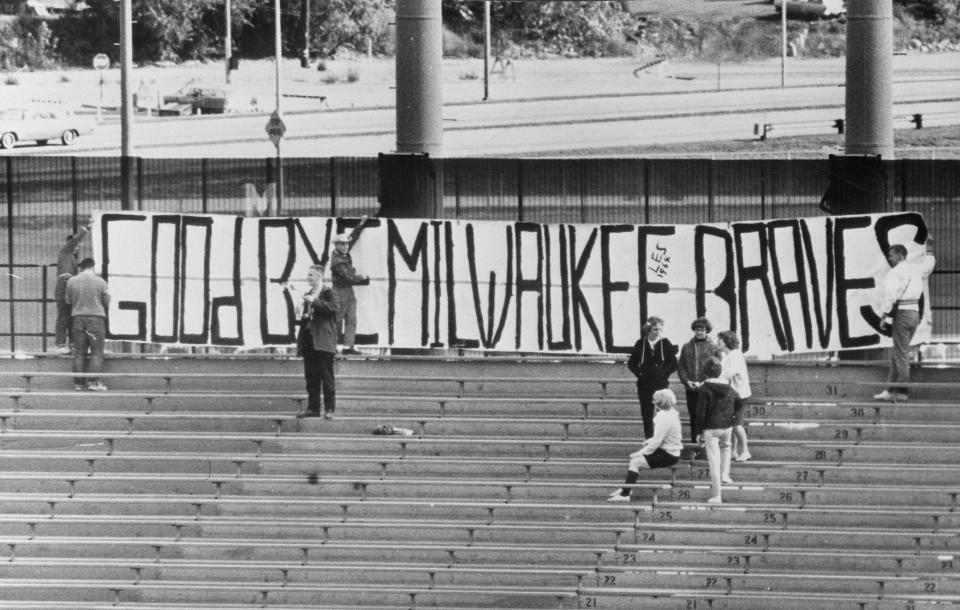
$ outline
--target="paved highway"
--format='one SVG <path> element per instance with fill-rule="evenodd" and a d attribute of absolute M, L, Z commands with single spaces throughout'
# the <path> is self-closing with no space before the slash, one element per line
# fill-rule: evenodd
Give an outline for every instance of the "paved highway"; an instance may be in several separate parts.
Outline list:
<path fill-rule="evenodd" d="M 754 123 L 773 124 L 772 137 L 802 133 L 831 133 L 833 121 L 844 116 L 844 87 L 822 84 L 806 86 L 644 94 L 637 93 L 557 96 L 519 100 L 447 104 L 444 109 L 444 155 L 452 157 L 531 154 L 567 150 L 590 151 L 624 146 L 753 138 Z M 264 130 L 269 115 L 265 114 L 171 118 L 137 116 L 134 126 L 134 155 L 144 157 L 270 157 L 276 153 Z M 372 156 L 396 149 L 393 107 L 370 107 L 365 108 L 291 112 L 283 115 L 287 130 L 281 147 L 284 157 Z M 913 113 L 925 114 L 925 125 L 960 122 L 960 78 L 903 79 L 894 85 L 895 116 L 902 127 Z M 70 149 L 57 145 L 46 146 L 20 145 L 14 150 L 17 155 L 42 155 L 115 156 L 120 154 L 120 127 L 113 117 Z"/>

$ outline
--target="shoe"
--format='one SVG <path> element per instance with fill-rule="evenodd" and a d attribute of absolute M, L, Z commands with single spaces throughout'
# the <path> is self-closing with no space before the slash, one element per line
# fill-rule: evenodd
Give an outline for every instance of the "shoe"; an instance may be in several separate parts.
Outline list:
<path fill-rule="evenodd" d="M 108 390 L 107 386 L 100 382 L 96 382 L 87 385 L 87 390 L 95 392 L 104 392 Z"/>
<path fill-rule="evenodd" d="M 909 398 L 908 394 L 902 393 L 897 393 L 895 396 L 895 402 L 905 402 L 909 400 Z"/>
<path fill-rule="evenodd" d="M 892 401 L 896 399 L 895 394 L 890 393 L 887 389 L 873 396 L 874 400 L 888 401 Z"/>
<path fill-rule="evenodd" d="M 298 419 L 316 417 L 320 417 L 320 413 L 315 411 L 306 411 L 297 414 L 296 416 Z"/>
<path fill-rule="evenodd" d="M 728 484 L 733 484 L 734 482 L 730 476 L 725 476 L 723 477 L 722 478 L 722 482 Z"/>
<path fill-rule="evenodd" d="M 734 461 L 739 462 L 745 462 L 751 459 L 752 455 L 747 451 L 746 451 L 733 458 Z"/>
<path fill-rule="evenodd" d="M 68 355 L 72 353 L 72 348 L 66 345 L 61 345 L 57 347 L 59 353 L 63 355 Z"/>
<path fill-rule="evenodd" d="M 347 347 L 349 348 L 344 348 L 341 352 L 341 354 L 346 355 L 358 355 L 362 352 L 360 352 L 356 349 L 352 347 Z"/>
<path fill-rule="evenodd" d="M 624 496 L 620 492 L 616 492 L 608 497 L 607 501 L 612 502 L 630 502 L 631 500 L 629 495 Z"/>
<path fill-rule="evenodd" d="M 334 412 L 330 410 L 325 410 L 323 413 L 323 418 L 329 420 L 334 418 Z"/>
<path fill-rule="evenodd" d="M 722 502 L 721 497 L 719 496 L 715 496 L 710 498 L 706 501 L 709 504 L 721 504 Z"/>
<path fill-rule="evenodd" d="M 84 384 L 74 384 L 74 387 L 75 391 L 86 391 L 88 387 Z"/>

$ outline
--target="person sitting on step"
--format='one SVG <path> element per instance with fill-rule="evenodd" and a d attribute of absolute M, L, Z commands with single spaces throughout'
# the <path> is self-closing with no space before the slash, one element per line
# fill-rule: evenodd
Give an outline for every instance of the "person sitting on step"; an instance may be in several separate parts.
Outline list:
<path fill-rule="evenodd" d="M 671 467 L 677 463 L 682 449 L 682 434 L 679 413 L 675 407 L 677 399 L 673 391 L 669 389 L 661 389 L 653 393 L 653 402 L 657 412 L 654 418 L 654 430 L 652 436 L 643 441 L 639 450 L 631 454 L 625 485 L 631 485 L 637 482 L 640 470 Z M 610 494 L 608 500 L 614 502 L 630 502 L 631 487 L 623 487 Z"/>

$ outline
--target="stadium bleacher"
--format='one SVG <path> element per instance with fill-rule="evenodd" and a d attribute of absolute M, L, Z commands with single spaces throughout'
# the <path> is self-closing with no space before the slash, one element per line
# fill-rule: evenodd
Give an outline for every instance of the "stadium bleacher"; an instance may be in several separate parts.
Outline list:
<path fill-rule="evenodd" d="M 960 605 L 960 493 L 956 367 L 942 364 L 917 368 L 909 403 L 872 402 L 885 373 L 883 363 L 823 361 L 750 362 L 754 393 L 749 415 L 752 461 L 735 463 L 722 505 L 707 505 L 709 478 L 705 460 L 682 460 L 675 468 L 644 472 L 629 503 L 606 503 L 607 493 L 622 483 L 628 457 L 642 433 L 632 380 L 623 363 L 610 359 L 367 357 L 338 360 L 339 402 L 336 420 L 298 420 L 304 397 L 299 361 L 285 357 L 113 356 L 107 362 L 109 393 L 74 393 L 67 358 L 39 355 L 0 363 L 0 608 L 43 609 L 410 608 L 939 608 Z M 371 434 L 380 423 L 412 429 L 410 436 Z"/>

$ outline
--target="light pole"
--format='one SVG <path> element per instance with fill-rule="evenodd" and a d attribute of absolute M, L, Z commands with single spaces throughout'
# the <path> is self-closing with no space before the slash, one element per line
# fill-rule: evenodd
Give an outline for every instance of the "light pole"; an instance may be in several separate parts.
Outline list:
<path fill-rule="evenodd" d="M 281 22 L 281 17 L 280 0 L 275 0 L 274 6 L 275 28 L 275 114 L 282 123 L 281 108 L 281 73 L 282 51 Z M 282 137 L 275 139 L 276 155 L 276 205 L 278 215 L 282 206 L 283 192 L 283 173 L 281 147 L 281 141 Z"/>
<path fill-rule="evenodd" d="M 781 0 L 781 21 L 782 41 L 781 58 L 781 87 L 785 87 L 786 69 L 787 45 L 787 8 L 788 0 Z"/>
<path fill-rule="evenodd" d="M 132 209 L 132 135 L 133 117 L 132 90 L 130 84 L 132 65 L 132 5 L 131 0 L 121 0 L 120 5 L 121 79 L 121 209 Z"/>
<path fill-rule="evenodd" d="M 231 0 L 225 0 L 225 44 L 224 48 L 225 52 L 225 83 L 230 84 L 230 79 L 232 52 L 232 13 Z"/>

